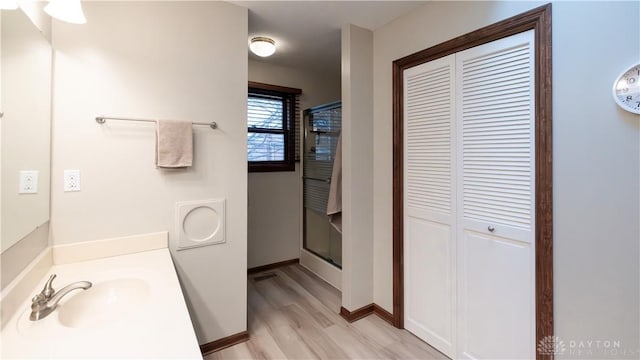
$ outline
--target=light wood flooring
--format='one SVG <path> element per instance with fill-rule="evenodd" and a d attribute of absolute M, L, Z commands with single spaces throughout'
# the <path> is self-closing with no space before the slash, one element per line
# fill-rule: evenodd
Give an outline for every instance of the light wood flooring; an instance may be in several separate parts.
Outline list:
<path fill-rule="evenodd" d="M 204 360 L 225 359 L 421 359 L 447 359 L 444 355 L 406 331 L 395 328 L 374 314 L 350 324 L 338 315 L 341 304 L 341 296 L 340 292 L 299 265 L 291 265 L 250 275 L 248 281 L 248 328 L 250 340 L 205 356 Z"/>

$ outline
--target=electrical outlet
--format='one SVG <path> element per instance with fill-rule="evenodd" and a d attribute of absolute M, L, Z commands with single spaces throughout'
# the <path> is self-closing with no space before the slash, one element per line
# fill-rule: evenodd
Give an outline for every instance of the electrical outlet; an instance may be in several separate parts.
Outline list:
<path fill-rule="evenodd" d="M 80 170 L 64 170 L 64 191 L 67 192 L 80 191 L 81 187 L 80 186 Z"/>
<path fill-rule="evenodd" d="M 34 170 L 28 171 L 20 171 L 19 188 L 19 194 L 37 193 L 38 183 L 38 171 Z"/>

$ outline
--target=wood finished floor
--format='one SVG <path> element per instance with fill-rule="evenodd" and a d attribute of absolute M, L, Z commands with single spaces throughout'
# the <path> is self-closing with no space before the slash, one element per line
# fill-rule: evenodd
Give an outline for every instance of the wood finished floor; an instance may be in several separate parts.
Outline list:
<path fill-rule="evenodd" d="M 205 356 L 204 360 L 225 359 L 418 359 L 448 359 L 443 355 L 405 330 L 396 329 L 374 314 L 350 324 L 338 315 L 341 304 L 341 293 L 299 265 L 291 265 L 250 275 L 248 281 L 248 328 L 250 340 Z"/>

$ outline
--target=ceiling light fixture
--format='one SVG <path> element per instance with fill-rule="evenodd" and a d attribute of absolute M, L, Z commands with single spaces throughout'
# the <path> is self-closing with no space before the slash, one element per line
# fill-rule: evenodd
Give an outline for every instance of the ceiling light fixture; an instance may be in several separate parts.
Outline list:
<path fill-rule="evenodd" d="M 15 10 L 19 7 L 18 0 L 0 0 L 0 10 Z"/>
<path fill-rule="evenodd" d="M 44 11 L 51 16 L 62 21 L 75 24 L 82 24 L 86 23 L 86 19 L 83 12 L 80 0 L 50 0 L 49 4 L 44 8 Z"/>
<path fill-rule="evenodd" d="M 263 57 L 267 57 L 272 55 L 275 53 L 276 49 L 275 41 L 272 39 L 267 37 L 263 37 L 255 37 L 251 39 L 250 44 L 250 48 L 252 52 L 258 56 Z"/>

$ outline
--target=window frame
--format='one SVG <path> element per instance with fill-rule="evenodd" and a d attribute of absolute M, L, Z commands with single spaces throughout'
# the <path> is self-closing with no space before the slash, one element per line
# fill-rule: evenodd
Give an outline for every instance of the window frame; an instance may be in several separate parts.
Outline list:
<path fill-rule="evenodd" d="M 284 160 L 272 161 L 248 161 L 248 172 L 274 172 L 295 171 L 295 140 L 296 128 L 295 123 L 296 113 L 296 97 L 302 93 L 301 89 L 291 88 L 254 82 L 248 82 L 248 99 L 254 95 L 256 97 L 265 96 L 282 98 L 283 102 L 283 117 L 282 121 L 283 125 L 282 130 L 265 128 L 250 128 L 247 123 L 247 134 L 252 133 L 284 134 Z"/>

